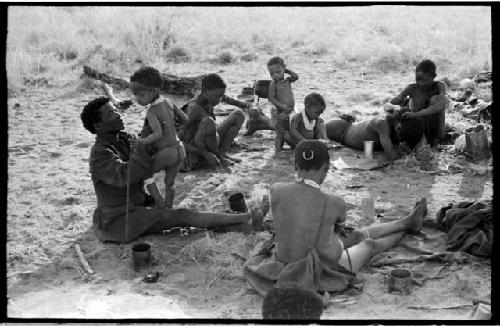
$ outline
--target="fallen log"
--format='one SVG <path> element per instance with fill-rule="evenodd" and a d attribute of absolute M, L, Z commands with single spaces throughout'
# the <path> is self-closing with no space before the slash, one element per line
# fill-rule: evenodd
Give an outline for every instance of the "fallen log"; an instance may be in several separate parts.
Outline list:
<path fill-rule="evenodd" d="M 163 80 L 164 82 L 161 91 L 168 94 L 177 95 L 183 95 L 193 97 L 201 90 L 201 82 L 205 75 L 202 75 L 194 77 L 180 77 L 170 74 L 162 73 Z M 129 82 L 123 79 L 106 74 L 87 66 L 83 66 L 83 77 L 86 77 L 102 81 L 110 85 L 116 89 L 123 90 L 129 88 Z"/>

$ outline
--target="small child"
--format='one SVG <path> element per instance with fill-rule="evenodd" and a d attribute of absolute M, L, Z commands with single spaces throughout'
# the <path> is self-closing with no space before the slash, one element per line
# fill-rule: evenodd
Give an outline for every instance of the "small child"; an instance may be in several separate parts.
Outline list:
<path fill-rule="evenodd" d="M 271 116 L 272 124 L 276 131 L 275 146 L 275 157 L 279 157 L 283 147 L 284 142 L 285 132 L 289 130 L 290 120 L 289 116 L 294 110 L 294 97 L 291 86 L 291 83 L 298 80 L 298 75 L 292 71 L 286 68 L 283 58 L 277 57 L 273 57 L 268 61 L 267 66 L 270 75 L 272 79 L 269 89 L 269 100 L 274 106 L 271 110 Z M 285 73 L 291 75 L 285 79 L 284 77 Z"/>
<path fill-rule="evenodd" d="M 397 96 L 391 99 L 390 103 L 394 105 L 404 105 L 408 99 L 409 112 L 403 113 L 402 118 L 420 118 L 424 127 L 424 133 L 426 140 L 432 147 L 436 147 L 445 134 L 445 110 L 449 103 L 449 100 L 446 95 L 445 84 L 440 81 L 434 81 L 436 74 L 436 65 L 430 60 L 424 60 L 417 65 L 415 72 L 416 83 L 410 84 Z"/>
<path fill-rule="evenodd" d="M 323 97 L 319 93 L 313 92 L 305 97 L 304 102 L 304 110 L 294 115 L 291 120 L 290 127 L 290 137 L 285 136 L 285 139 L 293 149 L 301 141 L 307 139 L 315 139 L 328 141 L 326 130 L 324 123 L 320 116 L 324 111 L 326 107 L 326 104 Z"/>
<path fill-rule="evenodd" d="M 184 124 L 187 120 L 187 116 L 180 109 L 165 98 L 160 95 L 160 90 L 163 84 L 163 79 L 159 71 L 151 67 L 143 67 L 136 71 L 130 78 L 130 88 L 135 97 L 137 103 L 148 108 L 140 139 L 136 141 L 152 148 L 155 153 L 153 165 L 151 172 L 155 173 L 165 169 L 165 197 L 164 202 L 156 204 L 160 206 L 172 207 L 175 194 L 174 182 L 180 166 L 186 155 L 184 148 L 177 135 L 175 125 L 175 117 Z M 144 180 L 148 190 L 155 198 L 161 198 L 152 178 Z"/>

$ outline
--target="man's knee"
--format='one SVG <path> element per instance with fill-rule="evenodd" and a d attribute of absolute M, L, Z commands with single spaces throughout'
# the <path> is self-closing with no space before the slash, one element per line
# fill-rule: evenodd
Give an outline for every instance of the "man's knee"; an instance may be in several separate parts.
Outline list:
<path fill-rule="evenodd" d="M 206 117 L 202 119 L 199 124 L 198 133 L 200 133 L 204 135 L 208 133 L 215 133 L 216 131 L 216 125 L 215 121 L 211 118 L 210 117 Z"/>
<path fill-rule="evenodd" d="M 242 110 L 240 109 L 235 109 L 231 114 L 232 118 L 234 122 L 238 127 L 238 128 L 242 126 L 245 120 L 245 116 Z"/>

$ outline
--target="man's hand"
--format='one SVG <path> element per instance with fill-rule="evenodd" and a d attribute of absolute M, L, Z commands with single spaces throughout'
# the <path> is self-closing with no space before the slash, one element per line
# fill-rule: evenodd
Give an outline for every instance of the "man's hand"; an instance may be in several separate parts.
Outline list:
<path fill-rule="evenodd" d="M 402 118 L 404 119 L 408 119 L 417 118 L 418 116 L 418 114 L 414 112 L 405 112 L 402 114 Z"/>
<path fill-rule="evenodd" d="M 334 232 L 338 233 L 339 234 L 343 237 L 347 237 L 347 233 L 351 232 L 355 229 L 352 227 L 346 226 L 342 223 L 343 224 L 337 224 L 336 222 Z"/>

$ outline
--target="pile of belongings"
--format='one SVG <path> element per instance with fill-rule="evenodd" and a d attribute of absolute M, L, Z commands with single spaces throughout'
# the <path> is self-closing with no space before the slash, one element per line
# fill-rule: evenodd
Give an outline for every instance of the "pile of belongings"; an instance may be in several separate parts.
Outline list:
<path fill-rule="evenodd" d="M 491 113 L 492 101 L 486 102 L 481 100 L 474 96 L 474 90 L 477 82 L 486 82 L 487 76 L 479 75 L 479 74 L 474 77 L 474 81 L 467 79 L 462 80 L 459 87 L 464 92 L 459 96 L 451 99 L 454 101 L 451 106 L 451 110 L 461 112 L 463 116 L 474 121 L 491 123 Z M 489 77 L 491 81 L 491 71 Z"/>
<path fill-rule="evenodd" d="M 461 202 L 457 204 L 450 204 L 441 208 L 437 214 L 437 222 L 441 230 L 447 233 L 447 250 L 454 251 L 463 251 L 481 257 L 491 257 L 493 238 L 493 212 L 491 200 L 479 202 Z"/>

